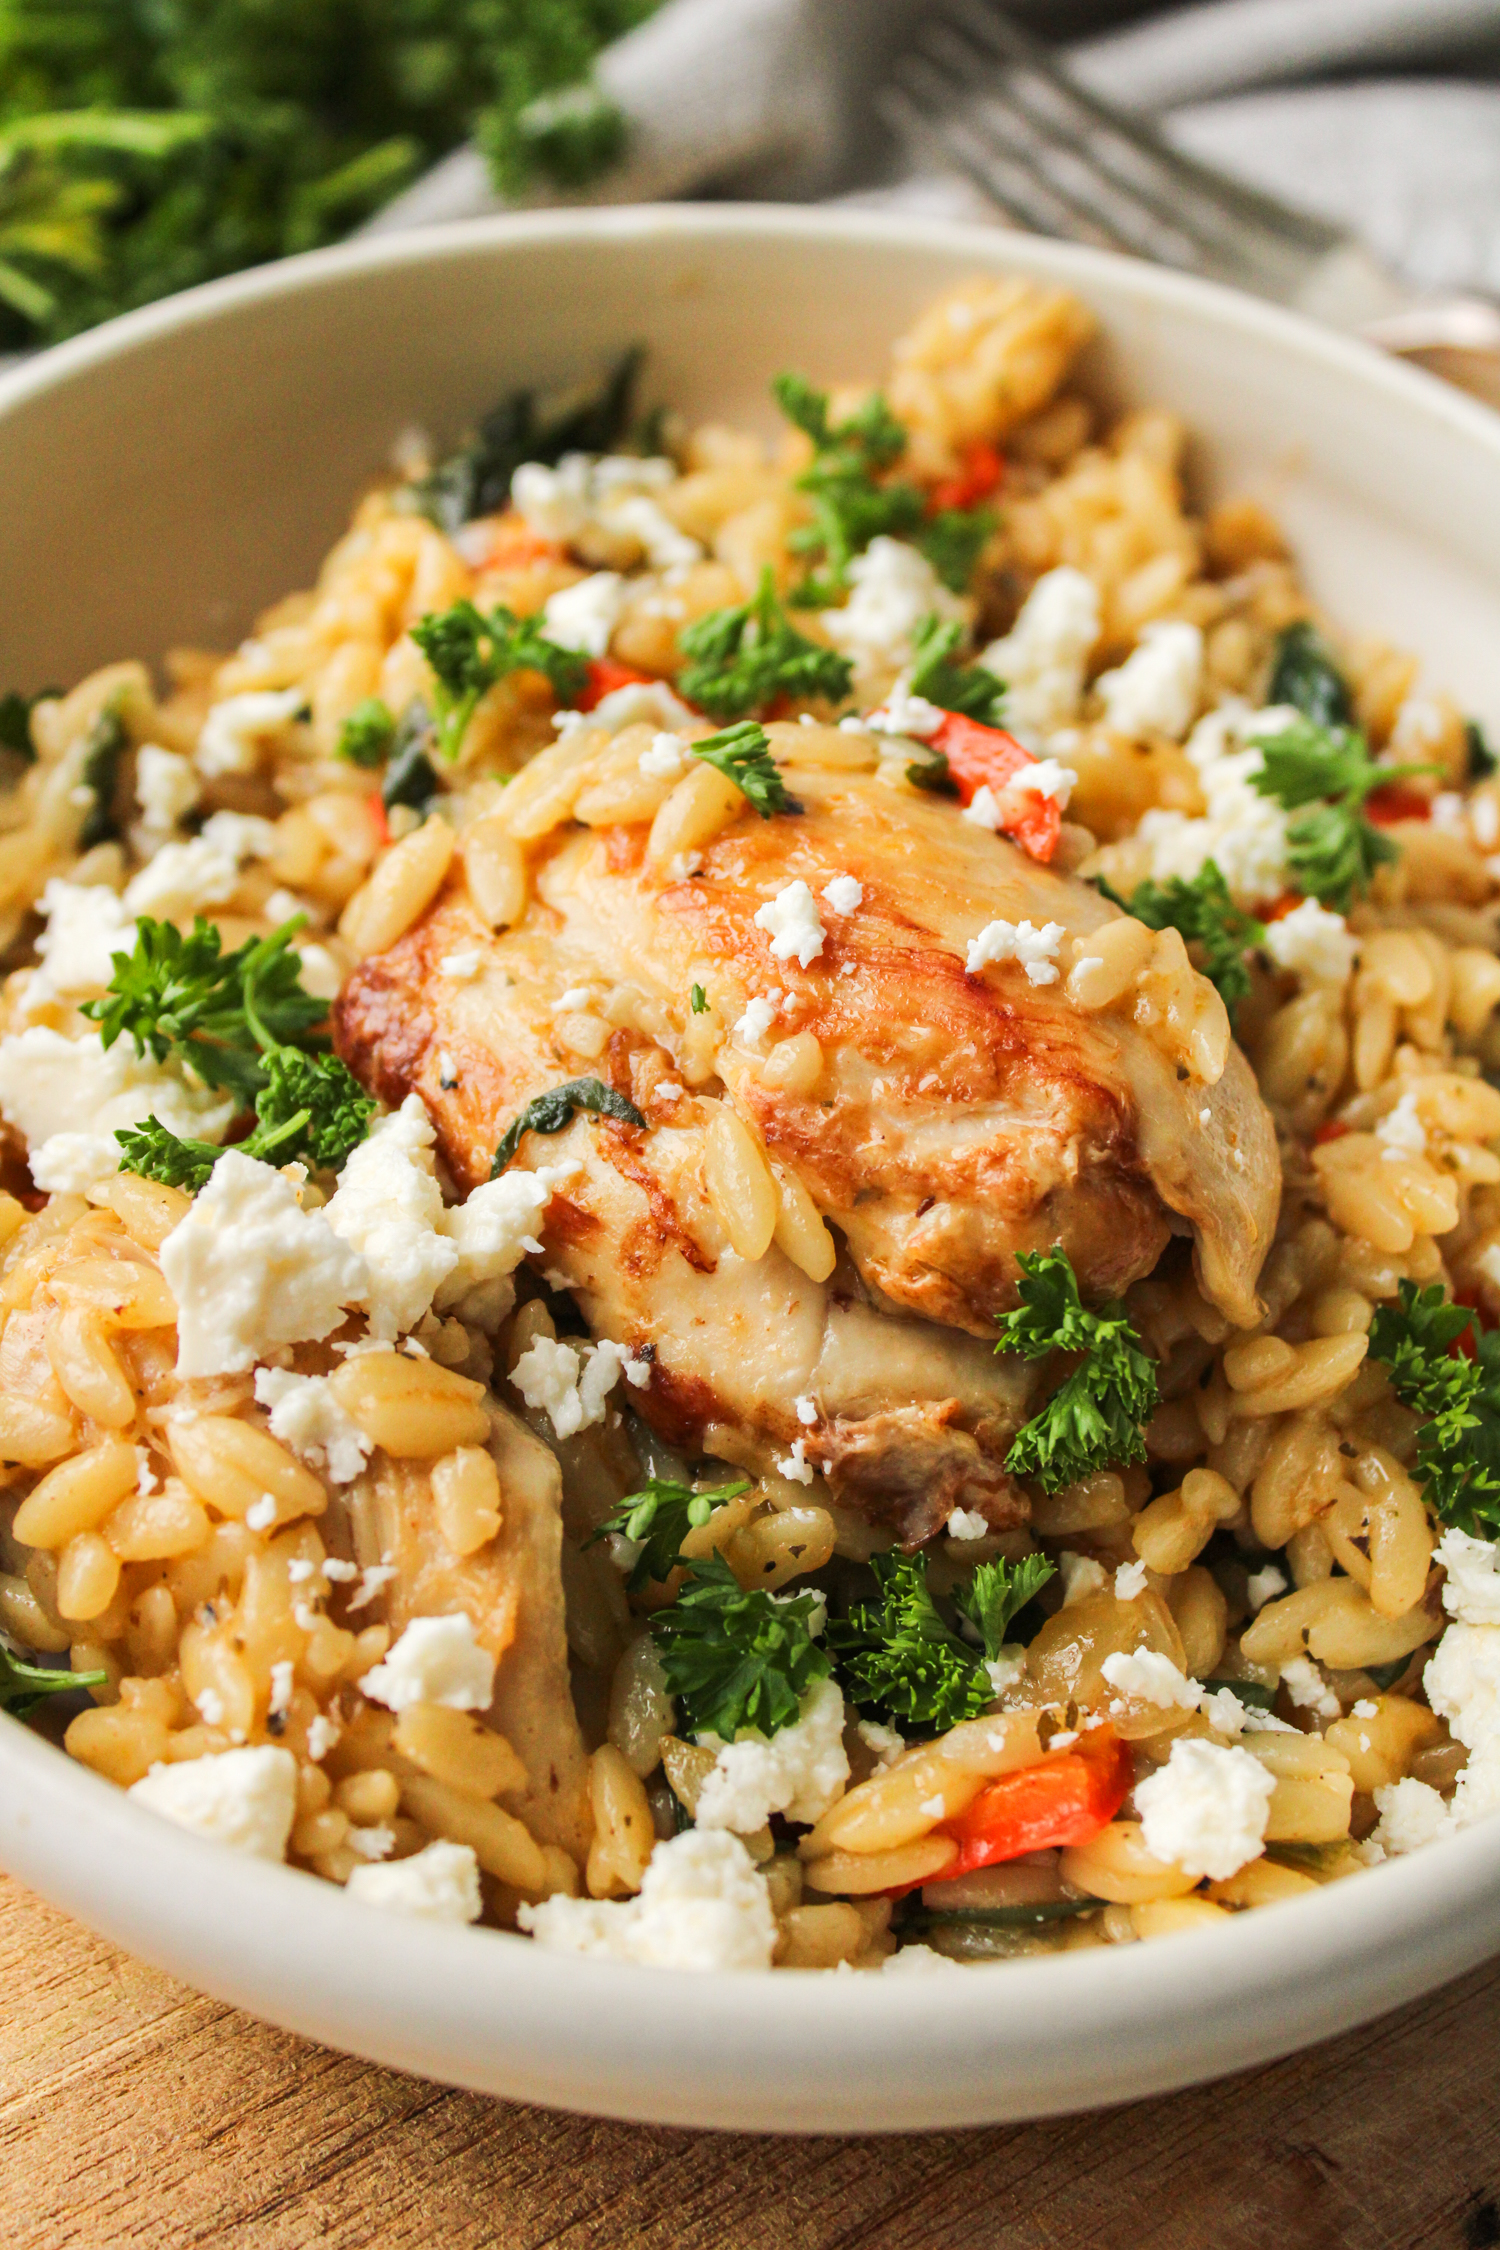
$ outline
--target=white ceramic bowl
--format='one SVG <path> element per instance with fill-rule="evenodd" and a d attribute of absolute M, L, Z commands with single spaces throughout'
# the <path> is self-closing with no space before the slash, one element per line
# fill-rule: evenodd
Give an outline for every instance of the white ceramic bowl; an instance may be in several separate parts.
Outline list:
<path fill-rule="evenodd" d="M 943 286 L 977 270 L 1022 269 L 1068 282 L 1104 322 L 1092 378 L 1115 398 L 1169 403 L 1192 424 L 1201 487 L 1256 490 L 1281 512 L 1316 591 L 1345 622 L 1424 651 L 1433 677 L 1490 720 L 1500 719 L 1494 525 L 1500 521 L 1500 419 L 1422 376 L 1248 299 L 1107 256 L 975 231 L 825 212 L 673 207 L 501 220 L 325 252 L 211 286 L 115 322 L 0 380 L 0 685 L 40 686 L 116 656 L 157 654 L 174 640 L 228 644 L 261 603 L 305 582 L 400 427 L 414 419 L 452 435 L 512 382 L 574 380 L 638 337 L 651 347 L 648 391 L 688 411 L 767 421 L 767 379 L 788 364 L 821 379 L 869 376 L 907 320 Z M 626 2118 L 695 2126 L 848 2131 L 964 2125 L 1134 2098 L 1275 2056 L 1410 1999 L 1500 1949 L 1500 1826 L 1491 1823 L 1383 1869 L 1207 1933 L 945 1976 L 681 1975 L 557 1958 L 514 1938 L 383 1917 L 306 1875 L 243 1860 L 159 1822 L 15 1722 L 0 1719 L 0 1863 L 97 1930 L 206 1991 L 302 2033 L 389 2064 L 494 2093 Z"/>

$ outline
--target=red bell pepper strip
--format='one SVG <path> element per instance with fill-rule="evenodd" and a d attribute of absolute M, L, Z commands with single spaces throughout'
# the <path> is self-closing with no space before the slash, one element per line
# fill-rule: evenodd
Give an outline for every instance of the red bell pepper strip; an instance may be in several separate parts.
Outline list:
<path fill-rule="evenodd" d="M 1087 1842 L 1113 1818 L 1133 1783 L 1134 1765 L 1128 1746 L 1105 1724 L 1080 1735 L 1076 1746 L 991 1782 L 969 1806 L 936 1832 L 950 1834 L 959 1845 L 958 1856 L 941 1870 L 942 1882 L 1043 1849 Z"/>
<path fill-rule="evenodd" d="M 928 494 L 927 513 L 933 516 L 945 510 L 971 510 L 998 492 L 1004 480 L 1006 465 L 1003 455 L 986 441 L 978 440 L 964 449 L 961 466 L 957 474 L 936 483 Z"/>
<path fill-rule="evenodd" d="M 493 522 L 490 531 L 490 544 L 478 568 L 517 570 L 547 559 L 560 559 L 565 551 L 561 544 L 535 531 L 525 519 L 516 513 L 508 513 Z"/>
<path fill-rule="evenodd" d="M 1002 829 L 1040 863 L 1051 862 L 1059 843 L 1062 815 L 1057 800 L 1028 791 L 1014 790 L 1006 803 L 1006 793 L 1017 777 L 1040 762 L 1004 729 L 987 726 L 959 713 L 948 713 L 930 738 L 931 744 L 947 758 L 950 775 L 965 806 L 971 803 L 981 787 L 989 787 L 1003 802 Z"/>
<path fill-rule="evenodd" d="M 1327 1120 L 1316 1129 L 1313 1138 L 1316 1146 L 1326 1145 L 1347 1135 L 1353 1129 L 1340 1119 L 1332 1118 Z"/>
<path fill-rule="evenodd" d="M 389 845 L 391 841 L 387 810 L 381 794 L 378 790 L 371 793 L 367 800 L 367 805 L 377 837 L 379 848 L 383 849 Z"/>
<path fill-rule="evenodd" d="M 592 711 L 605 696 L 621 688 L 634 684 L 651 685 L 662 684 L 649 674 L 609 657 L 590 659 L 588 666 L 588 684 L 577 699 L 576 708 L 585 712 Z"/>
<path fill-rule="evenodd" d="M 1270 905 L 1261 909 L 1260 918 L 1267 925 L 1284 918 L 1293 912 L 1304 902 L 1302 893 L 1293 888 L 1281 892 Z"/>
<path fill-rule="evenodd" d="M 1365 801 L 1364 812 L 1369 821 L 1375 826 L 1388 826 L 1406 820 L 1429 820 L 1431 816 L 1431 801 L 1416 789 L 1400 782 L 1378 787 Z"/>

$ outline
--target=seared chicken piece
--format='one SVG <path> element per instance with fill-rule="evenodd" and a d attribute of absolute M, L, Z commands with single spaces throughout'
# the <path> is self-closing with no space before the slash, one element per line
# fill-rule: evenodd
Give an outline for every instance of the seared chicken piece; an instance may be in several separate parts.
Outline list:
<path fill-rule="evenodd" d="M 432 1111 L 445 1161 L 465 1193 L 488 1176 L 497 1141 L 531 1098 L 566 1079 L 597 1074 L 637 1104 L 649 1130 L 581 1116 L 562 1134 L 523 1140 L 520 1164 L 578 1163 L 546 1212 L 544 1269 L 574 1291 L 592 1330 L 650 1356 L 650 1382 L 629 1399 L 668 1439 L 765 1469 L 800 1440 L 841 1497 L 917 1540 L 962 1504 L 1001 1526 L 1025 1514 L 1001 1464 L 1028 1397 L 1031 1371 L 990 1351 L 995 1317 L 1016 1302 L 1016 1253 L 1064 1245 L 1088 1297 L 1114 1294 L 1153 1268 L 1172 1233 L 1193 1233 L 1200 1288 L 1237 1324 L 1256 1318 L 1255 1282 L 1275 1224 L 1279 1182 L 1272 1127 L 1212 990 L 1179 962 L 1190 1006 L 1139 990 L 1105 1013 L 1087 1013 L 1065 995 L 1073 945 L 1119 917 L 1095 889 L 1036 863 L 944 802 L 865 772 L 817 765 L 823 730 L 770 729 L 802 813 L 763 820 L 749 808 L 707 846 L 692 874 L 649 858 L 647 826 L 558 827 L 533 847 L 534 895 L 518 927 L 492 933 L 458 872 L 425 918 L 386 955 L 361 962 L 335 1011 L 339 1050 L 367 1083 L 394 1104 L 415 1088 Z M 756 1260 L 735 1253 L 711 1131 L 725 1101 L 749 1124 L 783 1181 L 799 1183 L 844 1244 L 828 1278 L 811 1279 L 777 1244 Z M 992 922 L 1062 925 L 1058 981 L 1035 983 L 1018 961 L 967 971 L 969 943 Z M 809 886 L 826 934 L 807 966 L 774 956 L 756 910 L 799 877 Z M 836 913 L 822 892 L 840 874 L 861 885 L 858 908 Z M 443 972 L 444 958 L 477 951 L 482 966 L 467 980 Z M 756 996 L 776 1009 L 769 1033 L 742 1019 Z M 695 982 L 710 1006 L 692 1013 Z"/>

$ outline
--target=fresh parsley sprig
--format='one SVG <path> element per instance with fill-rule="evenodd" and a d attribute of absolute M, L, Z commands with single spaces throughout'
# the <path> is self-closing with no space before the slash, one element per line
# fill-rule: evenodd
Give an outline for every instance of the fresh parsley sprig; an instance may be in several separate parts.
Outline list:
<path fill-rule="evenodd" d="M 644 1129 L 648 1120 L 633 1103 L 600 1079 L 589 1077 L 566 1082 L 532 1099 L 507 1130 L 496 1149 L 490 1177 L 498 1178 L 514 1157 L 526 1132 L 553 1135 L 563 1131 L 580 1109 Z"/>
<path fill-rule="evenodd" d="M 682 631 L 679 644 L 688 661 L 676 684 L 683 698 L 716 719 L 727 722 L 766 712 L 780 699 L 842 701 L 851 688 L 852 664 L 835 651 L 812 642 L 794 628 L 777 596 L 771 569 L 765 568 L 754 601 L 706 613 Z"/>
<path fill-rule="evenodd" d="M 152 1116 L 137 1126 L 114 1129 L 114 1137 L 121 1148 L 121 1168 L 140 1177 L 195 1194 L 205 1186 L 219 1157 L 225 1152 L 219 1145 L 177 1135 Z"/>
<path fill-rule="evenodd" d="M 800 814 L 803 804 L 789 793 L 770 753 L 769 739 L 762 727 L 754 721 L 743 721 L 689 745 L 694 755 L 713 767 L 735 784 L 764 820 L 778 813 Z"/>
<path fill-rule="evenodd" d="M 1265 938 L 1264 924 L 1234 903 L 1224 876 L 1215 862 L 1209 859 L 1192 879 L 1173 878 L 1163 885 L 1149 879 L 1139 885 L 1128 901 L 1110 893 L 1126 911 L 1154 931 L 1175 928 L 1181 933 L 1194 966 L 1216 986 L 1232 1022 L 1238 1005 L 1250 993 L 1251 983 L 1245 955 Z"/>
<path fill-rule="evenodd" d="M 795 373 L 783 373 L 772 384 L 773 394 L 784 415 L 813 441 L 813 460 L 795 481 L 812 503 L 812 522 L 793 530 L 788 541 L 793 551 L 817 560 L 818 565 L 792 597 L 802 607 L 836 601 L 848 581 L 848 564 L 877 536 L 911 535 L 923 525 L 924 499 L 915 486 L 901 481 L 877 481 L 905 453 L 907 433 L 879 392 L 871 392 L 852 416 L 836 425 L 830 421 L 829 396 Z"/>
<path fill-rule="evenodd" d="M 18 1718 L 24 1717 L 48 1696 L 79 1689 L 92 1690 L 106 1683 L 108 1676 L 103 1670 L 79 1672 L 64 1668 L 45 1667 L 28 1662 L 0 1640 L 0 1709 Z"/>
<path fill-rule="evenodd" d="M 568 453 L 609 454 L 617 451 L 630 426 L 635 386 L 644 354 L 639 346 L 624 353 L 600 386 L 580 389 L 548 410 L 540 410 L 534 390 L 518 389 L 505 396 L 481 421 L 472 439 L 437 464 L 411 491 L 416 508 L 451 536 L 471 519 L 505 508 L 516 468 L 529 461 L 554 466 Z"/>
<path fill-rule="evenodd" d="M 378 696 L 369 696 L 355 706 L 342 723 L 335 749 L 335 757 L 364 769 L 373 769 L 384 764 L 390 756 L 396 730 L 395 718 L 386 703 Z"/>
<path fill-rule="evenodd" d="M 1263 757 L 1260 769 L 1249 776 L 1253 789 L 1297 815 L 1288 825 L 1288 866 L 1300 890 L 1341 913 L 1368 888 L 1377 868 L 1398 859 L 1397 847 L 1363 815 L 1365 802 L 1377 790 L 1408 775 L 1434 770 L 1426 764 L 1376 765 L 1363 734 L 1342 725 L 1327 726 L 1302 716 L 1276 734 L 1254 740 Z"/>
<path fill-rule="evenodd" d="M 256 1096 L 257 1127 L 238 1147 L 240 1154 L 280 1166 L 297 1161 L 336 1172 L 365 1136 L 376 1106 L 338 1058 L 328 1054 L 310 1055 L 298 1048 L 278 1047 L 264 1055 L 267 1083 Z M 196 1193 L 207 1181 L 223 1149 L 218 1145 L 177 1135 L 152 1117 L 139 1126 L 115 1129 L 124 1170 Z"/>
<path fill-rule="evenodd" d="M 1085 1354 L 1040 1412 L 1020 1429 L 1007 1456 L 1006 1466 L 1013 1474 L 1034 1476 L 1049 1493 L 1108 1466 L 1128 1464 L 1145 1459 L 1143 1427 L 1155 1410 L 1158 1395 L 1155 1366 L 1141 1345 L 1121 1303 L 1108 1302 L 1097 1312 L 1083 1305 L 1070 1261 L 1060 1248 L 1048 1253 L 1018 1254 L 1020 1306 L 1000 1320 L 996 1350 L 1016 1351 L 1029 1360 L 1041 1360 L 1056 1352 Z"/>
<path fill-rule="evenodd" d="M 923 621 L 914 638 L 909 685 L 911 693 L 943 709 L 967 716 L 984 725 L 999 726 L 1006 693 L 1005 683 L 979 663 L 963 664 L 955 661 L 955 653 L 964 635 L 964 627 L 957 621 L 945 622 L 932 614 Z"/>
<path fill-rule="evenodd" d="M 269 1049 L 300 1043 L 327 1016 L 328 1002 L 308 994 L 300 983 L 300 960 L 291 942 L 306 920 L 298 913 L 264 938 L 250 940 L 224 955 L 219 930 L 200 915 L 186 936 L 170 922 L 141 917 L 133 952 L 112 955 L 114 973 L 105 998 L 85 1003 L 81 1012 L 99 1022 L 105 1049 L 127 1033 L 138 1055 L 187 1065 L 207 1084 L 234 1092 L 247 1107 L 270 1079 L 264 1058 Z"/>
<path fill-rule="evenodd" d="M 1387 1364 L 1392 1387 L 1400 1401 L 1421 1418 L 1415 1465 L 1427 1499 L 1440 1518 L 1476 1537 L 1500 1537 L 1500 1331 L 1478 1332 L 1473 1360 L 1452 1351 L 1474 1319 L 1468 1308 L 1447 1302 L 1440 1283 L 1423 1288 L 1403 1279 L 1397 1304 L 1378 1307 L 1370 1331 L 1370 1356 Z"/>
<path fill-rule="evenodd" d="M 707 1525 L 716 1509 L 750 1489 L 750 1479 L 741 1478 L 723 1486 L 702 1490 L 675 1481 L 652 1478 L 639 1490 L 626 1496 L 592 1536 L 589 1545 L 613 1532 L 643 1545 L 624 1583 L 630 1592 L 642 1592 L 648 1584 L 664 1584 L 678 1563 L 688 1560 L 679 1551 L 690 1529 Z"/>
<path fill-rule="evenodd" d="M 826 1631 L 846 1693 L 860 1709 L 882 1712 L 898 1725 L 943 1731 L 985 1710 L 996 1698 L 984 1661 L 998 1656 L 1011 1620 L 1055 1572 L 1047 1558 L 1038 1554 L 1013 1565 L 999 1557 L 978 1566 L 969 1588 L 955 1594 L 955 1606 L 980 1629 L 983 1653 L 945 1621 L 930 1590 L 926 1555 L 891 1552 L 871 1559 L 880 1595 L 877 1604 L 857 1604 L 844 1621 L 831 1620 Z"/>
<path fill-rule="evenodd" d="M 675 1602 L 653 1614 L 649 1624 L 659 1652 L 668 1691 L 679 1700 L 687 1732 L 732 1741 L 741 1727 L 756 1727 L 768 1736 L 797 1720 L 806 1690 L 831 1671 L 831 1657 L 812 1639 L 811 1624 L 822 1603 L 815 1592 L 779 1600 L 763 1589 L 742 1590 L 727 1562 L 717 1555 L 694 1561 Z"/>
<path fill-rule="evenodd" d="M 995 511 L 986 505 L 970 509 L 944 508 L 925 520 L 915 540 L 943 584 L 956 594 L 966 592 L 982 550 L 998 522 Z"/>
<path fill-rule="evenodd" d="M 520 619 L 502 604 L 484 616 L 471 601 L 464 598 L 445 611 L 429 613 L 411 628 L 411 636 L 435 674 L 434 713 L 438 751 L 450 761 L 458 756 L 465 731 L 482 696 L 501 678 L 522 669 L 544 673 L 561 702 L 569 704 L 587 683 L 587 659 L 546 638 L 535 618 Z"/>

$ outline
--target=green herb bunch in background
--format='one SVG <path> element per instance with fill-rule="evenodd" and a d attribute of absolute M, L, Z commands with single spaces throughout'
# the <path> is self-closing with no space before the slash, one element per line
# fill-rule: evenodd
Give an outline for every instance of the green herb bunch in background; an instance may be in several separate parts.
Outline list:
<path fill-rule="evenodd" d="M 514 194 L 538 176 L 577 185 L 620 147 L 621 121 L 585 89 L 596 52 L 649 14 L 656 0 L 0 0 L 0 350 L 56 341 L 112 314 L 213 277 L 334 240 L 356 227 L 441 155 L 472 134 L 483 148 L 498 189 Z"/>

